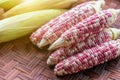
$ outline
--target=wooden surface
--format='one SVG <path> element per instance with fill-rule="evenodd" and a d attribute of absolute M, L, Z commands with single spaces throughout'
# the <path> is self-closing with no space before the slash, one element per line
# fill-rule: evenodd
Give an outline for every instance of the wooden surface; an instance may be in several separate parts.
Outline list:
<path fill-rule="evenodd" d="M 46 63 L 46 60 L 50 52 L 44 49 L 45 50 L 41 50 L 37 48 L 33 45 L 32 44 L 29 40 L 28 36 L 22 38 L 6 43 L 4 43 L 0 44 L 0 80 L 120 80 L 120 57 L 107 63 L 91 68 L 93 69 L 86 70 L 82 72 L 77 73 L 72 75 L 68 75 L 63 77 L 56 77 L 53 72 L 53 69 L 48 67 Z M 107 5 L 105 8 L 113 7 L 114 8 L 120 8 L 120 1 L 114 0 L 105 0 L 107 1 Z M 114 26 L 118 28 L 120 27 L 120 17 Z"/>

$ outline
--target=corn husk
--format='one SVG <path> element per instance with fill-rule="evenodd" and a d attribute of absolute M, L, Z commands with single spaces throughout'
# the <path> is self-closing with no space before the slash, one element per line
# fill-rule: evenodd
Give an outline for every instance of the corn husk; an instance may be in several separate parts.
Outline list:
<path fill-rule="evenodd" d="M 16 6 L 10 10 L 6 12 L 3 16 L 6 17 L 14 16 L 15 15 L 24 13 L 38 10 L 47 9 L 53 9 L 57 8 L 64 9 L 62 8 L 66 9 L 64 8 L 69 8 L 76 2 L 78 1 L 76 0 L 26 0 L 26 1 Z"/>
<path fill-rule="evenodd" d="M 0 43 L 3 42 L 9 41 L 15 39 L 26 35 L 29 34 L 44 24 L 50 20 L 56 17 L 66 11 L 67 10 L 59 9 L 52 9 L 50 10 L 44 10 L 31 12 L 23 14 L 8 18 L 4 19 L 0 21 Z"/>
<path fill-rule="evenodd" d="M 3 10 L 8 10 L 22 2 L 26 0 L 0 0 L 0 7 L 3 8 L 5 9 Z"/>

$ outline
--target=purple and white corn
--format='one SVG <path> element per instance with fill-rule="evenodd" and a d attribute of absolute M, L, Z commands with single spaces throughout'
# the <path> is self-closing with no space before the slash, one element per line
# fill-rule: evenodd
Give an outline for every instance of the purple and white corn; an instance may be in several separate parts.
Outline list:
<path fill-rule="evenodd" d="M 112 40 L 107 42 L 100 44 L 102 45 L 98 45 L 90 49 L 85 50 L 82 52 L 74 55 L 62 61 L 56 65 L 54 71 L 56 75 L 62 76 L 67 74 L 71 74 L 79 72 L 83 70 L 88 69 L 92 67 L 103 63 L 108 61 L 112 59 L 114 59 L 119 56 L 120 56 L 120 41 L 119 41 Z"/>
<path fill-rule="evenodd" d="M 109 29 L 105 29 L 99 33 L 92 35 L 83 41 L 79 43 L 73 44 L 72 46 L 68 47 L 64 47 L 60 48 L 54 52 L 50 55 L 47 61 L 47 64 L 52 65 L 56 64 L 61 61 L 79 52 L 82 52 L 83 50 L 91 48 L 104 42 L 111 40 L 113 37 L 112 31 Z"/>
<path fill-rule="evenodd" d="M 97 13 L 93 15 L 81 22 L 71 28 L 62 34 L 60 38 L 54 42 L 51 46 L 54 47 L 54 45 L 57 46 L 62 47 L 62 46 L 67 46 L 65 45 L 70 46 L 72 44 L 83 41 L 84 40 L 91 35 L 101 31 L 105 29 L 103 28 L 109 28 L 116 20 L 119 13 L 118 10 L 112 9 L 106 9 L 108 10 L 104 10 Z M 59 45 L 63 45 L 61 46 Z"/>
<path fill-rule="evenodd" d="M 30 38 L 33 43 L 36 44 L 40 42 L 42 38 L 45 38 L 46 39 L 51 43 L 57 39 L 62 33 L 74 25 L 86 18 L 101 10 L 101 7 L 105 5 L 103 4 L 105 4 L 103 0 L 101 2 L 101 0 L 99 1 L 92 1 L 86 2 L 77 6 L 73 8 L 67 12 L 66 12 L 63 14 L 52 20 L 46 24 L 44 25 L 35 32 L 32 34 Z M 95 7 L 98 6 L 97 8 Z"/>

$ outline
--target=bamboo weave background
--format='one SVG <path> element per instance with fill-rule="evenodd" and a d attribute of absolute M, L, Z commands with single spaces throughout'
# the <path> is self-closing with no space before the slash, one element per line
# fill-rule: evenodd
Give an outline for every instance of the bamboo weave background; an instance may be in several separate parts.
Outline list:
<path fill-rule="evenodd" d="M 48 67 L 46 63 L 46 60 L 49 54 L 47 53 L 49 52 L 44 49 L 45 50 L 41 50 L 37 48 L 33 45 L 32 44 L 29 40 L 28 36 L 21 38 L 17 40 L 12 41 L 7 43 L 4 43 L 0 44 L 0 80 L 120 80 L 120 57 L 107 63 L 100 65 L 88 70 L 86 70 L 82 72 L 76 73 L 78 74 L 69 75 L 62 77 L 56 77 L 53 72 L 53 69 Z M 120 1 L 118 0 L 106 0 L 107 2 L 107 6 L 104 8 L 116 8 L 120 9 Z M 120 16 L 118 20 L 114 26 L 118 28 L 120 27 Z"/>

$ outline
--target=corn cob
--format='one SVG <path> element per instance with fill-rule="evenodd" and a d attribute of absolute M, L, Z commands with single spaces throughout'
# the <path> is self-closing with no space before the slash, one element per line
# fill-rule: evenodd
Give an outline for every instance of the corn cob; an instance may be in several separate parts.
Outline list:
<path fill-rule="evenodd" d="M 105 28 L 107 28 L 115 22 L 120 11 L 120 10 L 110 9 L 106 10 L 104 10 L 97 13 L 93 15 L 81 22 L 76 25 L 68 30 L 64 33 L 61 35 L 61 37 L 50 46 L 49 50 L 57 48 L 64 46 L 68 46 L 74 43 L 80 42 L 84 40 L 89 36 L 96 33 L 101 31 Z"/>
<path fill-rule="evenodd" d="M 19 4 L 25 0 L 0 0 L 0 7 L 3 8 L 5 9 L 3 10 L 8 10 L 17 5 L 18 4 Z"/>
<path fill-rule="evenodd" d="M 4 42 L 18 38 L 28 34 L 32 32 L 42 25 L 49 21 L 50 20 L 56 17 L 66 11 L 67 10 L 59 9 L 53 9 L 49 10 L 44 10 L 32 12 L 23 14 L 8 18 L 4 19 L 0 21 L 0 43 L 3 42 Z M 53 14 L 54 12 L 54 16 Z"/>
<path fill-rule="evenodd" d="M 101 33 L 94 34 L 89 37 L 83 41 L 79 43 L 73 44 L 69 47 L 63 47 L 59 49 L 54 52 L 52 52 L 54 53 L 50 55 L 47 61 L 47 64 L 52 65 L 56 64 L 61 61 L 79 52 L 81 52 L 85 49 L 88 49 L 93 47 L 102 43 L 113 39 L 117 39 L 117 38 L 120 34 L 120 30 L 115 28 L 110 28 L 112 29 L 106 29 L 100 32 Z"/>
<path fill-rule="evenodd" d="M 119 56 L 120 56 L 120 41 L 118 41 L 112 40 L 107 42 L 100 44 L 102 45 L 98 45 L 90 49 L 85 50 L 81 53 L 76 54 L 70 57 L 69 58 L 62 61 L 56 65 L 54 70 L 55 74 L 60 76 L 68 74 L 76 73 L 83 70 L 88 69 L 92 67 L 103 63 L 108 61 L 112 59 L 114 59 Z"/>
<path fill-rule="evenodd" d="M 98 1 L 93 1 L 87 2 L 77 6 L 64 14 L 60 16 L 51 22 L 52 24 L 53 25 L 47 24 L 48 27 L 53 27 L 51 28 L 43 35 L 39 34 L 39 35 L 43 38 L 42 41 L 41 38 L 38 40 L 41 40 L 41 41 L 40 43 L 36 43 L 38 44 L 38 47 L 42 47 L 47 45 L 50 44 L 51 44 L 60 37 L 61 34 L 70 28 L 74 25 L 93 14 L 101 10 L 101 7 L 105 4 L 104 0 L 100 1 L 102 0 Z M 41 29 L 39 30 L 36 32 L 40 33 L 40 30 L 41 30 L 41 33 L 43 29 Z M 97 9 L 96 7 L 97 5 Z M 37 33 L 36 35 L 38 35 Z"/>
<path fill-rule="evenodd" d="M 57 8 L 62 9 L 70 8 L 73 4 L 77 2 L 77 0 L 26 0 L 26 1 L 16 6 L 8 11 L 4 14 L 3 13 L 3 17 L 8 17 L 20 14 L 28 12 L 37 11 L 35 10 L 49 9 L 59 9 Z"/>

